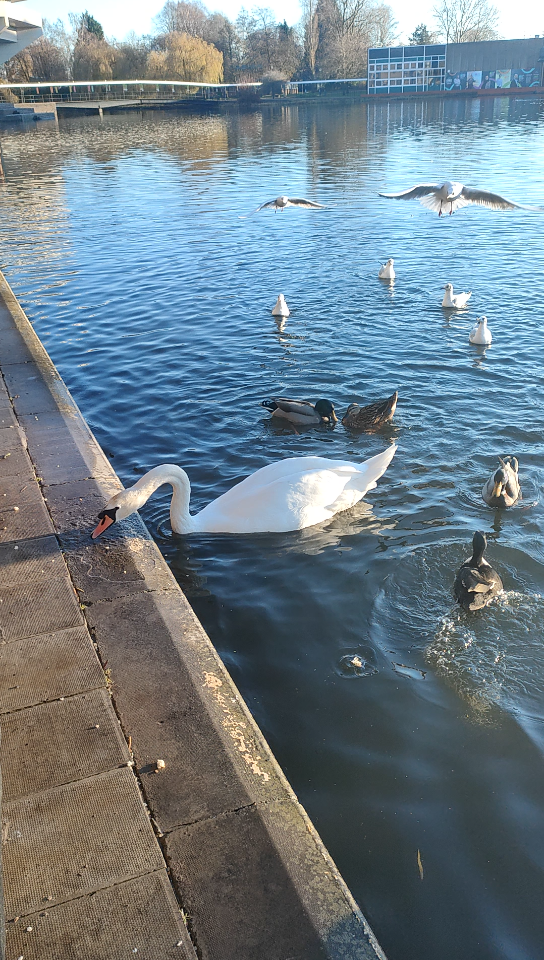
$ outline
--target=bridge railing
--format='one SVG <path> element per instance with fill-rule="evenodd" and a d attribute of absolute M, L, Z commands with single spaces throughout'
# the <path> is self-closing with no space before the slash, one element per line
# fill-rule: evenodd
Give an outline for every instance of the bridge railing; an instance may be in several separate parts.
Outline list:
<path fill-rule="evenodd" d="M 53 102 L 91 102 L 113 100 L 119 101 L 132 100 L 150 100 L 171 101 L 181 99 L 238 99 L 262 86 L 261 82 L 212 84 L 200 82 L 132 80 L 118 81 L 90 81 L 9 83 L 0 85 L 0 101 L 3 91 L 8 91 L 17 98 L 20 103 Z M 297 95 L 340 92 L 348 93 L 353 90 L 366 91 L 366 78 L 352 78 L 350 79 L 310 81 L 284 81 L 281 85 L 283 95 Z"/>

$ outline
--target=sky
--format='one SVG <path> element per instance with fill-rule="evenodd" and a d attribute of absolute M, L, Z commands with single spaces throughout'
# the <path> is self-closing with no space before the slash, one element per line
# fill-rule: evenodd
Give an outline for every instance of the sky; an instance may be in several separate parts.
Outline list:
<path fill-rule="evenodd" d="M 164 0 L 33 0 L 20 6 L 22 10 L 27 6 L 49 20 L 66 19 L 69 11 L 79 13 L 87 10 L 101 23 L 108 38 L 123 39 L 126 34 L 133 30 L 138 34 L 153 33 L 152 19 L 164 6 Z M 494 0 L 500 12 L 499 32 L 504 38 L 509 39 L 544 35 L 544 5 L 541 0 L 527 0 L 519 7 L 510 0 Z M 205 6 L 211 11 L 219 11 L 234 20 L 242 7 L 264 6 L 273 10 L 279 22 L 285 18 L 290 26 L 300 19 L 301 12 L 297 0 L 204 0 Z M 437 0 L 411 0 L 410 5 L 404 0 L 388 0 L 399 25 L 400 41 L 406 40 L 418 24 L 425 23 L 431 30 L 433 26 L 432 9 Z"/>

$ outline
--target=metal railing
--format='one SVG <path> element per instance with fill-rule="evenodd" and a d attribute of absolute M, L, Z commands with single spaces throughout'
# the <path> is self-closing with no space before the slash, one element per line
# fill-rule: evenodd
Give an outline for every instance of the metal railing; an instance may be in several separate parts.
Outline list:
<path fill-rule="evenodd" d="M 262 87 L 262 82 L 224 83 L 206 83 L 202 82 L 133 80 L 111 81 L 80 81 L 9 83 L 0 85 L 0 100 L 2 91 L 8 91 L 19 99 L 19 103 L 54 102 L 79 102 L 147 100 L 170 102 L 181 99 L 204 99 L 223 100 L 243 97 L 244 92 L 255 91 Z M 279 81 L 283 95 L 302 95 L 333 91 L 332 84 L 346 92 L 350 86 L 366 89 L 366 78 L 353 78 L 349 79 L 302 81 Z"/>

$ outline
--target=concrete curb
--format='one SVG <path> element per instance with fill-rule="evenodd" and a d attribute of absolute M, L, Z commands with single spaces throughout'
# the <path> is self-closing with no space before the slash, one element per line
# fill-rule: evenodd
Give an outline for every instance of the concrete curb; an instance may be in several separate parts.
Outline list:
<path fill-rule="evenodd" d="M 0 296 L 10 316 L 0 327 L 0 353 L 5 381 L 68 570 L 107 675 L 117 715 L 134 754 L 135 768 L 178 898 L 185 913 L 195 948 L 201 960 L 318 960 L 385 960 L 384 954 L 216 652 L 140 518 L 136 516 L 115 527 L 94 544 L 89 535 L 100 508 L 121 485 L 1 272 Z M 156 760 L 164 759 L 165 768 L 157 773 Z"/>

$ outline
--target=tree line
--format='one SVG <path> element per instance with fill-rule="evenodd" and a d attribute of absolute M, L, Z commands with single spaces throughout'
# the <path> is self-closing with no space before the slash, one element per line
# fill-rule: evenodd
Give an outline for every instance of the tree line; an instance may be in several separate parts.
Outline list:
<path fill-rule="evenodd" d="M 302 80 L 366 77 L 368 47 L 388 46 L 398 42 L 397 26 L 390 5 L 379 0 L 302 0 L 302 19 L 295 28 L 277 21 L 269 8 L 257 7 L 241 11 L 234 23 L 222 14 L 209 11 L 201 0 L 168 0 L 154 21 L 156 30 L 152 35 L 138 36 L 133 32 L 120 42 L 108 40 L 100 23 L 89 13 L 69 14 L 69 23 L 44 21 L 44 35 L 5 64 L 5 79 L 9 82 L 49 81 L 148 80 L 191 80 L 203 82 L 245 82 L 289 79 Z M 410 44 L 493 39 L 497 37 L 498 11 L 485 0 L 441 0 L 433 10 L 438 31 L 430 31 L 424 23 L 417 26 L 409 40 Z"/>

